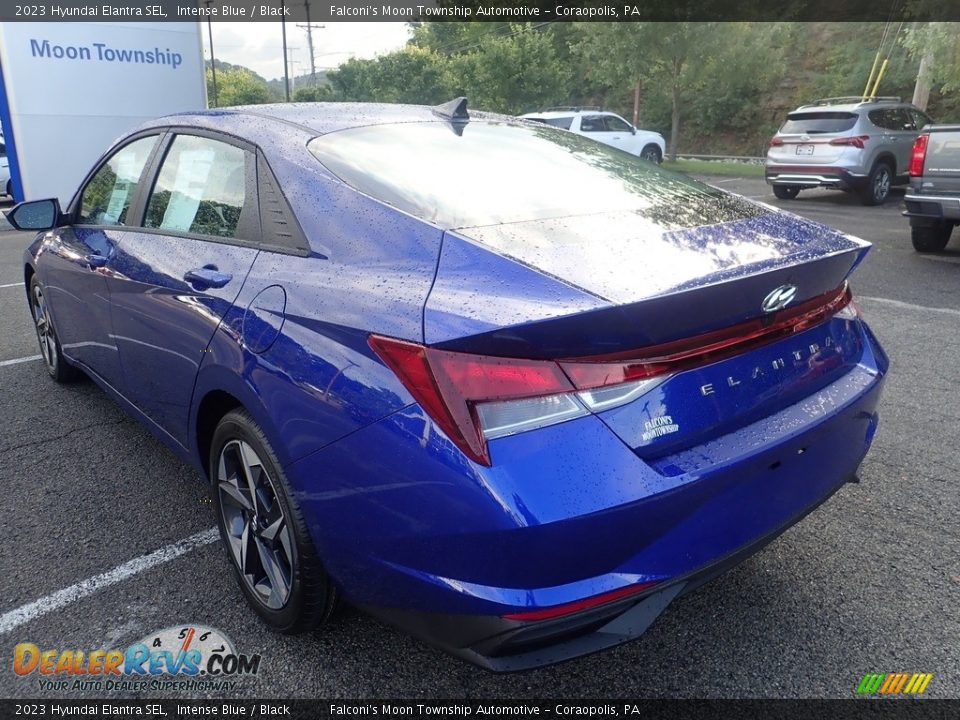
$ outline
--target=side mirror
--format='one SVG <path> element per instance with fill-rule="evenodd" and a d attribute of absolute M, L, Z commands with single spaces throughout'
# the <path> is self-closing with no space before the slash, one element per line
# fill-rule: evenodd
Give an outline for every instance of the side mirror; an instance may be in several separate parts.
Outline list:
<path fill-rule="evenodd" d="M 47 230 L 55 228 L 64 221 L 58 199 L 53 198 L 33 201 L 27 201 L 19 203 L 6 213 L 6 220 L 17 230 Z"/>
<path fill-rule="evenodd" d="M 637 131 L 637 129 L 633 126 L 631 124 L 631 133 L 632 135 L 636 135 Z"/>

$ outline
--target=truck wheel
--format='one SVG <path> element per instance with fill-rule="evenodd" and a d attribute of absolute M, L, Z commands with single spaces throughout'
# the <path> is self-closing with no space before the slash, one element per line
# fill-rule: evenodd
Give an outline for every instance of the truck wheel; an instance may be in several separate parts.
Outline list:
<path fill-rule="evenodd" d="M 893 172 L 889 163 L 885 161 L 879 161 L 873 167 L 860 193 L 862 204 L 869 206 L 881 205 L 888 199 L 893 179 Z"/>
<path fill-rule="evenodd" d="M 796 185 L 773 185 L 773 190 L 774 194 L 778 199 L 785 200 L 790 200 L 796 198 L 800 191 L 800 187 Z"/>
<path fill-rule="evenodd" d="M 949 241 L 953 228 L 952 223 L 941 221 L 935 224 L 927 226 L 917 226 L 911 227 L 911 237 L 913 246 L 916 251 L 922 253 L 943 251 Z"/>

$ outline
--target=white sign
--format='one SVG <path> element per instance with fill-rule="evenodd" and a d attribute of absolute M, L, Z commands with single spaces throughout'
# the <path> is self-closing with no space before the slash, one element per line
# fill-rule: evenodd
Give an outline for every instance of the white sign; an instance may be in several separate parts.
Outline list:
<path fill-rule="evenodd" d="M 5 138 L 13 176 L 19 175 L 24 200 L 57 197 L 65 208 L 89 169 L 114 140 L 146 120 L 172 113 L 206 108 L 205 71 L 202 52 L 201 29 L 198 23 L 94 23 L 90 22 L 30 23 L 0 23 L 0 66 L 3 76 L 0 116 L 7 125 Z"/>

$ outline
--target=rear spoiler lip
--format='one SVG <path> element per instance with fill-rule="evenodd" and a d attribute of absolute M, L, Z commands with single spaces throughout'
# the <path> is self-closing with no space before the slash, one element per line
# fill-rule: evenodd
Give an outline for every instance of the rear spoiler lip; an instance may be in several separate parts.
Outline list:
<path fill-rule="evenodd" d="M 660 306 L 688 306 L 697 301 L 696 295 L 706 294 L 719 288 L 740 286 L 744 283 L 765 287 L 768 291 L 791 280 L 798 270 L 813 265 L 833 265 L 853 254 L 848 266 L 844 263 L 835 268 L 834 281 L 818 286 L 810 285 L 797 296 L 796 303 L 803 302 L 844 284 L 872 247 L 868 241 L 843 233 L 850 246 L 841 249 L 819 253 L 813 257 L 804 257 L 798 253 L 777 266 L 744 273 L 744 265 L 722 271 L 701 284 L 695 280 L 667 292 L 638 299 L 626 304 L 619 304 L 609 301 L 592 310 L 495 328 L 486 331 L 428 344 L 439 349 L 509 357 L 527 357 L 531 359 L 554 359 L 558 357 L 580 357 L 604 353 L 604 349 L 585 344 L 583 351 L 564 352 L 544 347 L 530 339 L 522 351 L 516 342 L 524 335 L 549 336 L 551 327 L 566 323 L 591 325 L 593 319 L 605 314 L 621 315 L 640 310 L 641 306 L 653 304 Z M 646 338 L 633 345 L 637 347 L 678 340 L 693 334 L 713 330 L 758 316 L 760 312 L 758 304 L 757 312 L 697 328 L 694 332 L 684 331 Z M 655 314 L 658 308 L 650 308 Z M 616 349 L 605 352 L 620 352 Z"/>

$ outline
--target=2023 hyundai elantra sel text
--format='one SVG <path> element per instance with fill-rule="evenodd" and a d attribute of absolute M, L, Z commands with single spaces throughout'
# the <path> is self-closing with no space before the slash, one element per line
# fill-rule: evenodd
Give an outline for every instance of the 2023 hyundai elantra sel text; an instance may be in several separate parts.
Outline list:
<path fill-rule="evenodd" d="M 342 595 L 361 608 L 469 661 L 494 670 L 524 669 L 588 653 L 636 637 L 676 598 L 760 548 L 852 479 L 873 438 L 886 357 L 852 302 L 846 279 L 870 246 L 848 235 L 670 173 L 607 146 L 540 124 L 466 111 L 458 103 L 442 108 L 348 104 L 298 104 L 205 111 L 157 119 L 117 142 L 94 167 L 65 211 L 54 200 L 23 203 L 9 213 L 16 227 L 42 230 L 24 254 L 29 305 L 49 374 L 61 382 L 80 369 L 210 482 L 220 531 L 241 590 L 255 611 L 278 632 L 302 632 L 327 620 Z"/>

